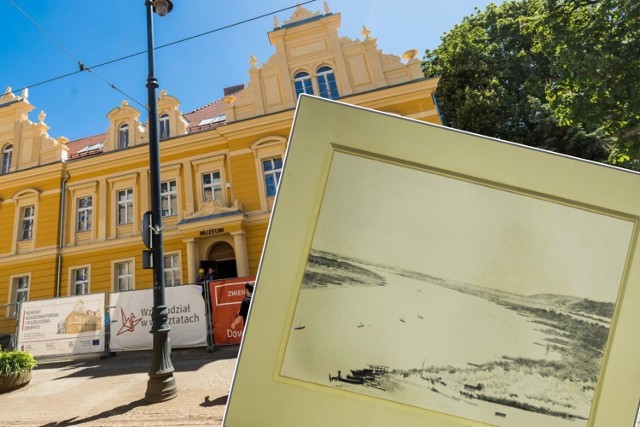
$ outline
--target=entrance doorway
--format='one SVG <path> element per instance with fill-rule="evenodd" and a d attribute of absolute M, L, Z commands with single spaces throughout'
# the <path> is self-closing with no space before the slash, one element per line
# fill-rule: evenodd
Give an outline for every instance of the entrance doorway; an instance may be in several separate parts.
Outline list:
<path fill-rule="evenodd" d="M 217 242 L 210 250 L 206 261 L 201 261 L 200 267 L 205 269 L 207 272 L 209 267 L 213 267 L 216 271 L 218 279 L 232 278 L 237 277 L 237 272 L 235 254 L 233 247 L 228 242 Z"/>

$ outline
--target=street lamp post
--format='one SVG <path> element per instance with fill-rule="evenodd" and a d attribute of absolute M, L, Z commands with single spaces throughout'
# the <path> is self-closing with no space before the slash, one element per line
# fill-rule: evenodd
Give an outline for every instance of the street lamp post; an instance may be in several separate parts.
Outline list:
<path fill-rule="evenodd" d="M 153 24 L 153 11 L 160 16 L 166 15 L 172 8 L 172 3 L 168 0 L 145 0 L 147 21 L 148 67 L 149 74 L 147 79 L 149 118 L 149 150 L 150 172 L 151 218 L 150 224 L 153 270 L 153 292 L 154 304 L 152 312 L 152 319 L 153 349 L 145 400 L 152 403 L 165 401 L 177 397 L 177 388 L 173 374 L 174 370 L 170 357 L 171 349 L 168 333 L 170 329 L 167 324 L 168 312 L 165 301 L 164 264 L 162 231 L 160 165 L 159 150 L 158 117 L 156 91 L 158 84 L 155 78 Z"/>

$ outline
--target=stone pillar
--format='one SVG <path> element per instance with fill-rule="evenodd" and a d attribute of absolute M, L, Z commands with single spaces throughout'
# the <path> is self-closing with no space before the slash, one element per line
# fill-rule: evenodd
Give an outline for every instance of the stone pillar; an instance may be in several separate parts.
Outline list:
<path fill-rule="evenodd" d="M 234 247 L 236 259 L 236 265 L 238 277 L 243 277 L 249 275 L 249 269 L 247 251 L 245 236 L 246 236 L 244 231 L 240 231 L 231 233 L 233 237 L 234 241 Z"/>
<path fill-rule="evenodd" d="M 198 263 L 196 247 L 196 242 L 194 238 L 186 239 L 182 240 L 186 244 L 187 254 L 187 284 L 195 284 L 197 276 Z"/>

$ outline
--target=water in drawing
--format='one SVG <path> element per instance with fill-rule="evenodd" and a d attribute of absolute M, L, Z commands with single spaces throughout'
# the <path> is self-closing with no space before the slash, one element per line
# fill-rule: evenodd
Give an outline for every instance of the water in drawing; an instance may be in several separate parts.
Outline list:
<path fill-rule="evenodd" d="M 522 425 L 586 425 L 593 396 L 613 304 L 600 304 L 579 298 L 545 295 L 524 296 L 493 290 L 418 273 L 357 262 L 330 253 L 312 252 L 301 291 L 283 365 L 283 375 L 315 383 L 371 395 L 420 407 L 502 425 L 512 425 L 522 418 Z M 584 330 L 584 337 L 575 337 L 575 329 Z"/>

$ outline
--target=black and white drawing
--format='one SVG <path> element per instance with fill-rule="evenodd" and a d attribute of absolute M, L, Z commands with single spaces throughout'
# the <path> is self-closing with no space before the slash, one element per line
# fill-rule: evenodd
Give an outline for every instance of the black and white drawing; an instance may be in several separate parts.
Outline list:
<path fill-rule="evenodd" d="M 587 426 L 634 227 L 633 221 L 580 206 L 575 206 L 533 195 L 387 162 L 335 152 L 280 372 L 282 376 L 502 426 Z"/>

